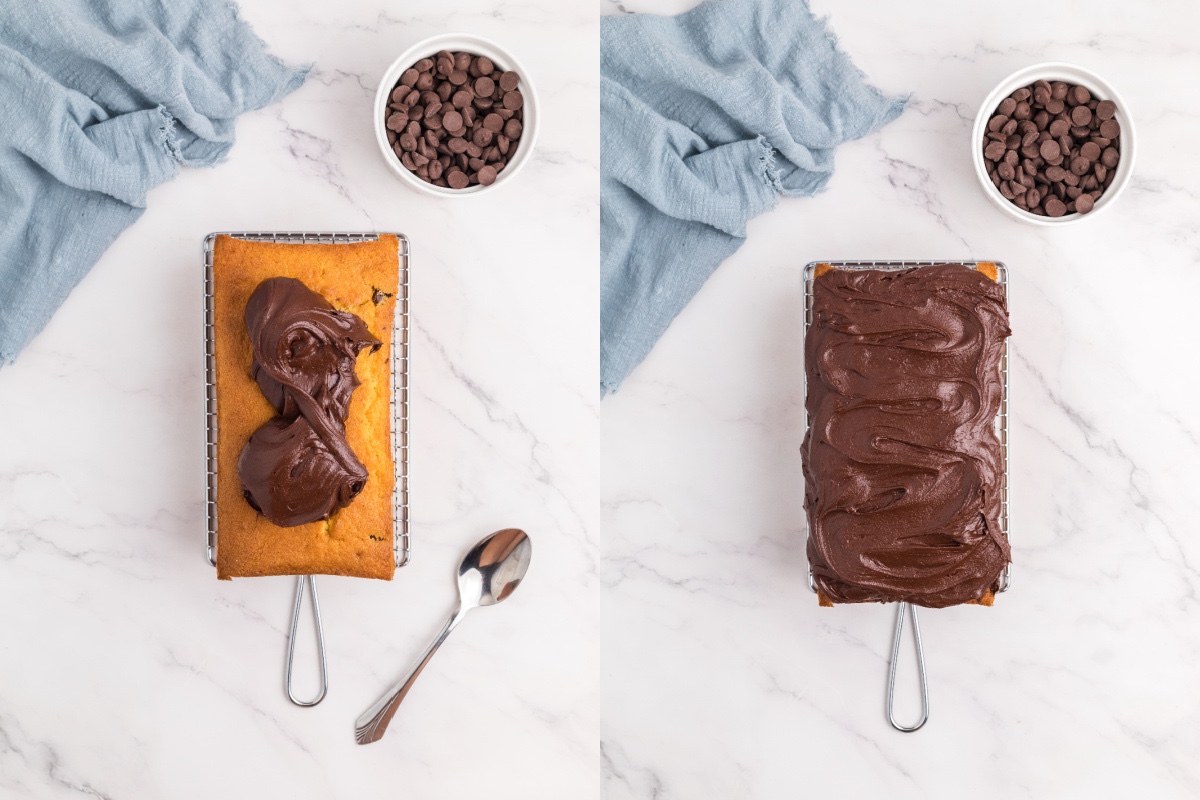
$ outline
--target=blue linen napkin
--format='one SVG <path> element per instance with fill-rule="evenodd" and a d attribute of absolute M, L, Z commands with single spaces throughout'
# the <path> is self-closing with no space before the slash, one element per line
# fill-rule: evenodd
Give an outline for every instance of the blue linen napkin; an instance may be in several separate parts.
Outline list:
<path fill-rule="evenodd" d="M 181 166 L 211 166 L 221 159 L 233 144 L 235 119 L 245 111 L 263 107 L 301 86 L 309 68 L 291 69 L 274 58 L 227 0 L 4 0 L 0 20 L 0 238 L 0 365 L 11 362 L 36 334 L 118 234 L 142 215 L 147 191 L 175 176 Z"/>
<path fill-rule="evenodd" d="M 810 196 L 824 189 L 832 173 L 836 146 L 876 130 L 902 113 L 907 98 L 888 98 L 870 86 L 803 0 L 710 0 L 675 18 L 644 14 L 605 16 L 601 23 L 601 394 L 615 390 L 719 265 L 744 242 L 746 221 L 777 205 L 779 196 Z"/>

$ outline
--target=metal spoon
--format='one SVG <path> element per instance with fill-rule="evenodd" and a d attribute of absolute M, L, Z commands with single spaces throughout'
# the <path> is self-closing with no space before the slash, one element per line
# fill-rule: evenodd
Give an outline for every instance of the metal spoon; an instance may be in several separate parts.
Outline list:
<path fill-rule="evenodd" d="M 435 640 L 426 650 L 408 676 L 360 716 L 356 722 L 356 739 L 359 744 L 373 743 L 381 738 L 399 705 L 439 647 L 470 610 L 476 607 L 493 605 L 505 599 L 517 588 L 527 571 L 531 557 L 531 542 L 526 533 L 518 529 L 504 529 L 496 532 L 476 544 L 464 558 L 458 570 L 459 606 Z"/>

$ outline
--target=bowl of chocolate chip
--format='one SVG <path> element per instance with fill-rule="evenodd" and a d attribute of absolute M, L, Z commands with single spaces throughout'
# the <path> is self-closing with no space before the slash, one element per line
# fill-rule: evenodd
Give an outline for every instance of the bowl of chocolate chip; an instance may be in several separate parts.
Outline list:
<path fill-rule="evenodd" d="M 509 52 L 488 38 L 469 34 L 444 34 L 421 41 L 401 54 L 381 78 L 374 105 L 376 139 L 384 160 L 401 181 L 423 194 L 442 197 L 472 195 L 492 190 L 512 180 L 532 154 L 538 127 L 537 98 L 526 72 Z"/>
<path fill-rule="evenodd" d="M 1112 85 L 1091 71 L 1072 64 L 1055 62 L 1032 65 L 1009 76 L 985 99 L 976 118 L 972 139 L 972 158 L 984 193 L 1004 214 L 1021 221 L 1045 226 L 1060 225 L 1092 217 L 1114 203 L 1131 179 L 1135 152 L 1135 132 L 1126 105 Z"/>

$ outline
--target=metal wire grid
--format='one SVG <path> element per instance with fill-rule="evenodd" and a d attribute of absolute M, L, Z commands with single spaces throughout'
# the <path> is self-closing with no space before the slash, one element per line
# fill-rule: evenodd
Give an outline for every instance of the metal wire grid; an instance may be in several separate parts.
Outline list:
<path fill-rule="evenodd" d="M 409 243 L 406 236 L 396 233 L 399 242 L 398 265 L 398 294 L 395 305 L 390 378 L 392 419 L 391 438 L 395 464 L 395 489 L 393 493 L 393 550 L 395 567 L 403 567 L 409 559 L 409 348 Z M 217 516 L 217 429 L 214 350 L 215 344 L 213 280 L 213 255 L 215 238 L 221 235 L 252 241 L 313 244 L 338 244 L 377 241 L 379 233 L 321 232 L 216 232 L 208 235 L 203 242 L 205 354 L 205 405 L 207 426 L 206 461 L 207 498 L 206 503 L 207 533 L 206 557 L 210 565 L 216 566 L 218 525 Z"/>
<path fill-rule="evenodd" d="M 940 261 L 820 261 L 807 264 L 804 271 L 804 297 L 805 301 L 804 328 L 805 338 L 812 320 L 813 306 L 813 285 L 817 267 L 824 264 L 836 269 L 857 270 L 870 269 L 896 271 L 918 267 L 946 264 L 961 264 L 975 268 L 985 263 L 994 265 L 997 273 L 996 282 L 1007 289 L 1007 267 L 1001 262 L 944 260 Z M 1001 359 L 1002 391 L 1000 406 L 995 423 L 997 436 L 1000 442 L 1002 455 L 1000 529 L 1006 540 L 1009 536 L 1008 443 L 1009 344 L 1006 338 Z M 1001 594 L 1009 588 L 1011 576 L 1011 561 L 1005 568 L 996 591 Z M 808 585 L 811 591 L 818 592 L 810 566 L 808 574 Z M 807 399 L 807 368 L 804 372 L 804 392 Z M 805 403 L 805 427 L 807 430 L 807 403 Z"/>

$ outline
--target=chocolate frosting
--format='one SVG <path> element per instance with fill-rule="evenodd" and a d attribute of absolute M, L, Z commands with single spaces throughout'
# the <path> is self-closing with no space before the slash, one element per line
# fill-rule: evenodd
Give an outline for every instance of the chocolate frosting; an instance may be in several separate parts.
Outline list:
<path fill-rule="evenodd" d="M 294 278 L 277 277 L 263 281 L 252 294 L 246 306 L 245 321 L 253 352 L 251 375 L 278 414 L 253 433 L 239 456 L 238 470 L 247 502 L 276 525 L 288 527 L 323 519 L 349 504 L 364 488 L 369 474 L 346 441 L 345 422 L 353 390 L 360 385 L 354 366 L 362 349 L 378 350 L 381 345 L 357 315 L 336 309 L 323 297 Z"/>
<path fill-rule="evenodd" d="M 949 264 L 898 271 L 833 269 L 814 279 L 812 320 L 805 343 L 809 429 L 802 448 L 809 527 L 808 557 L 817 586 L 832 602 L 907 601 L 921 606 L 943 607 L 976 600 L 995 588 L 1010 557 L 1009 545 L 999 526 L 1003 456 L 994 426 L 1002 395 L 1000 364 L 1005 338 L 1010 334 L 1004 289 L 985 275 L 966 266 Z"/>

